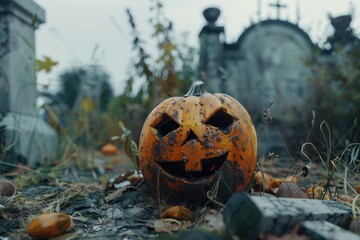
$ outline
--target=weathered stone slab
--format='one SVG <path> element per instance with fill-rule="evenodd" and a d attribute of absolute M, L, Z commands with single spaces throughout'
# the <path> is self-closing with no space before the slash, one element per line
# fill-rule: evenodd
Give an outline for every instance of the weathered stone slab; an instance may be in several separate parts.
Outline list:
<path fill-rule="evenodd" d="M 0 93 L 0 98 L 1 102 L 0 107 L 0 113 L 7 112 L 11 112 L 20 113 L 32 116 L 36 116 L 36 99 L 37 95 L 36 88 L 36 79 L 34 70 L 35 58 L 35 30 L 39 25 L 45 21 L 45 11 L 32 1 L 14 0 L 5 0 L 0 2 Z"/>
<path fill-rule="evenodd" d="M 1 0 L 0 3 L 0 130 L 0 149 L 4 152 L 5 160 L 15 163 L 15 159 L 27 159 L 29 164 L 34 165 L 45 160 L 49 160 L 57 144 L 57 133 L 39 118 L 36 103 L 37 97 L 35 68 L 35 31 L 41 23 L 45 22 L 45 11 L 32 0 Z"/>
<path fill-rule="evenodd" d="M 271 198 L 264 196 L 251 196 L 245 193 L 237 193 L 227 203 L 223 213 L 226 227 L 231 234 L 240 237 L 240 239 L 256 239 L 259 233 L 269 233 L 277 235 L 283 234 L 292 228 L 298 221 L 324 220 L 340 226 L 345 226 L 349 224 L 351 217 L 351 209 L 340 203 L 332 201 L 327 201 L 307 199 L 277 198 Z"/>
<path fill-rule="evenodd" d="M 360 236 L 356 234 L 346 230 L 338 226 L 333 224 L 326 221 L 306 221 L 301 223 L 300 233 L 305 234 L 311 236 L 313 240 L 322 240 L 333 239 L 360 240 Z"/>

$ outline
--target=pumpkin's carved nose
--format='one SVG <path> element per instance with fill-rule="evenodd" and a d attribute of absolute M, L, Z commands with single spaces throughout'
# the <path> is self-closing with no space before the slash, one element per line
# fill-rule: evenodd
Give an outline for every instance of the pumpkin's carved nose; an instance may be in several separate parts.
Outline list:
<path fill-rule="evenodd" d="M 190 131 L 191 132 L 189 132 L 187 137 L 183 144 L 181 145 L 184 145 L 188 142 L 192 140 L 199 140 L 197 136 L 191 128 Z"/>

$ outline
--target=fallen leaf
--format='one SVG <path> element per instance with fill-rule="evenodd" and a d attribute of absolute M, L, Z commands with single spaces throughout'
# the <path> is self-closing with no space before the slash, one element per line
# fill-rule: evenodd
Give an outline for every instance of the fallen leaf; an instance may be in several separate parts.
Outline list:
<path fill-rule="evenodd" d="M 133 184 L 141 178 L 137 175 L 132 175 L 128 177 L 128 181 L 129 180 L 131 184 Z"/>
<path fill-rule="evenodd" d="M 193 214 L 190 210 L 185 207 L 178 205 L 177 206 L 173 206 L 168 209 L 162 214 L 161 215 L 161 219 L 170 219 L 168 218 L 179 220 L 191 220 L 193 216 Z"/>
<path fill-rule="evenodd" d="M 322 187 L 318 186 L 314 186 L 307 189 L 307 196 L 311 199 L 315 199 L 330 200 L 330 199 L 329 195 L 325 193 L 325 189 Z"/>
<path fill-rule="evenodd" d="M 293 183 L 297 184 L 299 180 L 299 176 L 295 175 L 291 176 L 288 176 L 284 178 L 283 177 L 283 182 L 295 182 Z"/>
<path fill-rule="evenodd" d="M 44 56 L 44 60 L 37 59 L 36 62 L 35 66 L 35 70 L 38 72 L 43 70 L 47 73 L 49 73 L 52 69 L 52 68 L 58 64 L 58 62 L 54 61 L 50 58 L 46 56 Z"/>
<path fill-rule="evenodd" d="M 207 211 L 204 216 L 203 219 L 203 223 L 204 227 L 208 228 L 209 230 L 219 232 L 223 232 L 225 229 L 225 227 L 222 214 L 220 212 L 210 209 L 212 210 Z"/>
<path fill-rule="evenodd" d="M 354 198 L 350 196 L 346 195 L 341 195 L 339 198 L 341 201 L 351 203 L 353 202 Z"/>
<path fill-rule="evenodd" d="M 89 192 L 101 191 L 105 189 L 104 188 L 101 184 L 95 183 L 69 183 L 68 186 L 75 189 L 80 189 L 85 190 Z"/>
<path fill-rule="evenodd" d="M 110 183 L 109 189 L 114 189 L 116 184 L 117 184 L 121 183 L 127 180 L 127 178 L 134 174 L 134 171 L 130 171 L 126 172 L 126 173 L 119 176 L 115 178 L 111 184 Z"/>
<path fill-rule="evenodd" d="M 256 191 L 261 192 L 272 193 L 271 190 L 271 182 L 272 176 L 271 176 L 268 174 L 258 171 L 255 175 L 254 183 L 253 188 Z"/>
<path fill-rule="evenodd" d="M 279 188 L 282 183 L 284 182 L 283 179 L 278 178 L 275 178 L 271 179 L 271 188 Z"/>
<path fill-rule="evenodd" d="M 294 176 L 288 176 L 284 178 L 272 178 L 271 181 L 271 188 L 279 188 L 282 183 L 285 182 L 292 182 L 296 184 L 298 183 L 299 177 L 296 175 L 292 175 Z"/>
<path fill-rule="evenodd" d="M 360 186 L 357 186 L 355 189 L 358 194 L 360 194 Z"/>
<path fill-rule="evenodd" d="M 140 235 L 137 233 L 131 230 L 126 230 L 128 231 L 123 232 L 116 236 L 119 238 L 124 239 L 129 239 L 130 236 L 130 239 L 142 239 L 141 235 Z"/>
<path fill-rule="evenodd" d="M 124 192 L 130 189 L 134 189 L 134 187 L 130 186 L 126 186 L 124 187 L 119 189 L 113 192 L 107 196 L 106 196 L 104 200 L 105 200 L 106 203 L 113 202 L 114 202 L 120 198 Z"/>
<path fill-rule="evenodd" d="M 46 198 L 51 198 L 59 193 L 55 192 L 51 192 L 53 193 L 48 193 L 42 194 L 38 196 L 37 196 L 33 199 L 39 200 L 48 199 Z"/>
<path fill-rule="evenodd" d="M 152 228 L 157 232 L 159 233 L 161 232 L 165 232 L 170 233 L 175 231 L 179 231 L 179 230 L 188 228 L 191 224 L 191 222 L 187 221 L 180 222 L 180 221 L 173 219 L 162 219 L 158 220 L 154 220 L 146 224 L 147 227 Z"/>

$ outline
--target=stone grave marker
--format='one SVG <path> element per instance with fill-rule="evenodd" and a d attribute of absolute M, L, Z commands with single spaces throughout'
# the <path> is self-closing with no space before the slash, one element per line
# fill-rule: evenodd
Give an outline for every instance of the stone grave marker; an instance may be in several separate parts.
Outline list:
<path fill-rule="evenodd" d="M 57 136 L 55 131 L 50 127 L 38 116 L 36 103 L 37 97 L 35 68 L 35 31 L 41 24 L 45 22 L 45 11 L 32 0 L 1 0 L 0 3 L 0 128 L 3 131 L 0 133 L 2 146 L 1 158 L 11 162 L 16 162 L 15 158 L 19 157 L 27 159 L 27 163 L 34 166 L 37 163 L 46 160 L 50 160 L 57 144 Z"/>
<path fill-rule="evenodd" d="M 85 73 L 81 77 L 78 95 L 76 97 L 72 110 L 74 112 L 78 111 L 84 98 L 89 100 L 96 105 L 94 111 L 99 111 L 101 102 L 101 94 L 103 90 L 103 85 L 106 78 L 106 74 L 105 71 L 101 65 L 93 64 L 87 66 Z"/>
<path fill-rule="evenodd" d="M 199 33 L 200 45 L 199 67 L 200 79 L 205 82 L 211 92 L 223 92 L 235 98 L 249 111 L 257 131 L 260 152 L 285 152 L 281 138 L 273 126 L 265 124 L 263 113 L 263 108 L 267 108 L 272 101 L 274 103 L 271 109 L 271 114 L 278 125 L 292 126 L 296 123 L 307 123 L 311 117 L 311 110 L 315 108 L 313 101 L 313 89 L 308 80 L 312 73 L 304 62 L 312 56 L 313 44 L 307 33 L 296 24 L 281 19 L 278 11 L 278 19 L 268 19 L 253 23 L 241 33 L 238 39 L 233 42 L 226 42 L 224 27 L 217 25 L 217 20 L 220 15 L 220 10 L 213 7 L 205 9 L 203 14 L 207 22 Z M 279 9 L 284 6 L 278 2 L 274 5 Z M 290 134 L 295 137 L 296 131 Z M 266 125 L 265 129 L 259 128 Z"/>
<path fill-rule="evenodd" d="M 246 193 L 237 193 L 229 199 L 223 212 L 224 221 L 226 228 L 232 236 L 238 237 L 241 239 L 256 239 L 261 234 L 269 234 L 280 235 L 285 233 L 292 229 L 298 222 L 301 222 L 301 232 L 314 234 L 321 239 L 332 239 L 330 235 L 325 233 L 321 234 L 314 230 L 314 226 L 331 231 L 335 232 L 340 236 L 344 236 L 355 235 L 345 230 L 341 232 L 336 226 L 346 227 L 350 224 L 351 218 L 351 208 L 348 207 L 338 202 L 325 200 L 302 199 L 288 198 L 281 198 L 262 196 L 251 196 Z M 328 222 L 329 224 L 323 222 L 322 221 Z"/>

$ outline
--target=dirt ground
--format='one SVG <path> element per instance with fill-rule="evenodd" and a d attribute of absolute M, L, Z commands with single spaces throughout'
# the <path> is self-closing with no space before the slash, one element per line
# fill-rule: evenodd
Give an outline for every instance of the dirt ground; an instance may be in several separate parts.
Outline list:
<path fill-rule="evenodd" d="M 168 208 L 174 204 L 153 193 L 142 179 L 132 176 L 129 182 L 129 177 L 119 178 L 122 174 L 128 173 L 131 166 L 115 159 L 125 156 L 117 156 L 99 160 L 95 169 L 85 170 L 74 167 L 68 168 L 53 175 L 49 173 L 41 174 L 26 170 L 5 175 L 5 178 L 13 182 L 17 187 L 17 191 L 13 197 L 0 196 L 0 239 L 32 239 L 27 233 L 28 223 L 33 217 L 46 212 L 62 212 L 71 216 L 73 220 L 73 227 L 55 239 L 114 239 L 183 238 L 183 234 L 193 234 L 194 239 L 226 239 L 226 233 L 222 219 L 221 211 L 224 207 L 210 201 L 204 205 L 194 205 L 187 203 L 181 204 L 190 210 L 193 214 L 192 218 L 187 220 L 165 220 L 160 218 L 161 214 Z M 300 172 L 302 165 L 295 169 L 293 163 L 285 159 L 278 159 L 260 163 L 257 167 L 274 177 L 286 177 Z M 299 179 L 298 185 L 303 190 L 315 184 L 322 186 L 326 184 L 323 168 L 320 163 L 312 163 L 308 175 Z M 340 191 L 342 182 L 338 181 L 336 186 L 330 182 L 330 191 Z M 353 181 L 359 181 L 357 176 Z M 112 184 L 115 180 L 119 184 Z"/>

